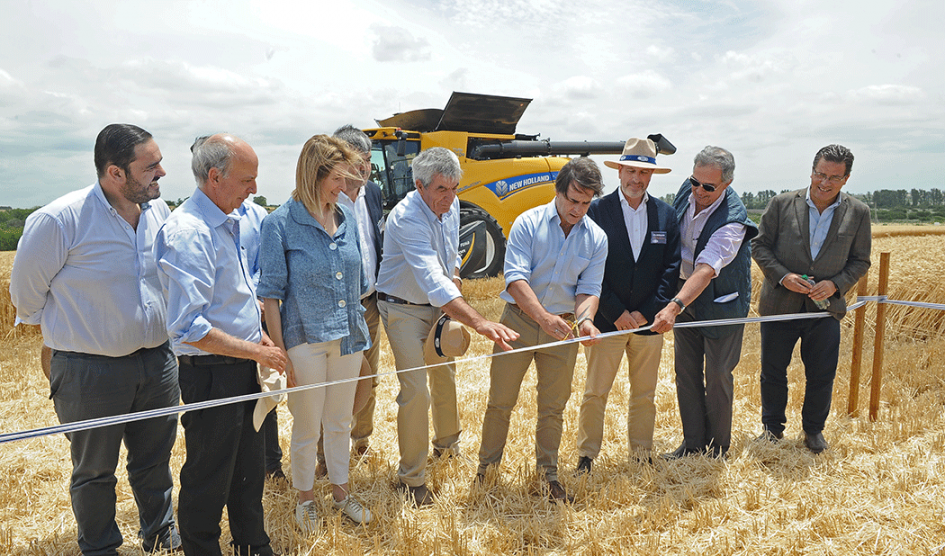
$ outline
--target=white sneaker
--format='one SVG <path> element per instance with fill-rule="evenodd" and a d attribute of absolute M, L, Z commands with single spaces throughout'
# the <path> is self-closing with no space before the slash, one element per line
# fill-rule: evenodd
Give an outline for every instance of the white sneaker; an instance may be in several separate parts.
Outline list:
<path fill-rule="evenodd" d="M 305 533 L 311 533 L 317 530 L 318 524 L 319 523 L 314 501 L 307 501 L 296 505 L 295 518 L 301 530 Z"/>
<path fill-rule="evenodd" d="M 350 493 L 347 497 L 340 501 L 333 501 L 334 508 L 339 510 L 356 523 L 366 525 L 372 520 L 372 516 L 369 510 L 361 505 Z"/>

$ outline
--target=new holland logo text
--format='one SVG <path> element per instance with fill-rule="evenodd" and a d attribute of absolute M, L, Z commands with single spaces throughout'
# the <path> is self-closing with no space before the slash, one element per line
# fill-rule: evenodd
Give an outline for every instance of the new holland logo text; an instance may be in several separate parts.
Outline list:
<path fill-rule="evenodd" d="M 500 180 L 484 185 L 488 188 L 499 198 L 504 198 L 524 189 L 537 185 L 554 181 L 558 172 L 539 172 L 502 180 Z"/>

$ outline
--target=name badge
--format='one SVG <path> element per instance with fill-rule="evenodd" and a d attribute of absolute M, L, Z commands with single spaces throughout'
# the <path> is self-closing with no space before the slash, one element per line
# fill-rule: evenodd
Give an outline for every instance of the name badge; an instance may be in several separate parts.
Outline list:
<path fill-rule="evenodd" d="M 652 231 L 651 234 L 651 244 L 667 244 L 667 231 Z"/>

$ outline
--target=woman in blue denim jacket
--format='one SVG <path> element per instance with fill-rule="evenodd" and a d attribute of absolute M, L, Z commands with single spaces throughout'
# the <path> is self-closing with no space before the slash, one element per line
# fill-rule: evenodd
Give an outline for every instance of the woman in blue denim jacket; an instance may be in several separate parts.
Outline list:
<path fill-rule="evenodd" d="M 261 277 L 256 295 L 263 299 L 268 329 L 273 342 L 287 351 L 289 362 L 286 369 L 289 387 L 355 378 L 359 375 L 363 350 L 369 346 L 370 339 L 359 298 L 368 285 L 362 267 L 357 223 L 353 214 L 335 202 L 360 162 L 360 155 L 340 140 L 322 134 L 307 140 L 297 164 L 296 187 L 290 199 L 263 221 L 260 255 Z M 348 492 L 349 442 L 356 381 L 288 394 L 288 407 L 294 418 L 291 442 L 292 481 L 298 492 L 296 519 L 304 532 L 315 530 L 314 486 L 317 444 L 322 427 L 324 431 L 324 448 L 335 507 L 357 523 L 368 523 L 372 515 Z"/>

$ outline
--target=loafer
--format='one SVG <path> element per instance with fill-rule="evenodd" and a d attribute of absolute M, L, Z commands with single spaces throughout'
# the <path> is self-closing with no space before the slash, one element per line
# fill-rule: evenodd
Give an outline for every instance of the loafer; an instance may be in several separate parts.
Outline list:
<path fill-rule="evenodd" d="M 578 461 L 576 469 L 576 473 L 581 474 L 589 474 L 591 471 L 593 463 L 593 459 L 589 457 L 585 456 L 581 456 Z"/>
<path fill-rule="evenodd" d="M 558 503 L 567 503 L 569 504 L 574 502 L 573 496 L 569 495 L 563 485 L 556 480 L 546 482 L 546 485 L 549 499 L 553 502 Z"/>
<path fill-rule="evenodd" d="M 353 453 L 354 458 L 363 458 L 369 454 L 369 445 L 359 445 L 354 448 Z"/>
<path fill-rule="evenodd" d="M 694 455 L 700 454 L 703 451 L 696 449 L 687 449 L 684 441 L 675 451 L 668 453 L 661 454 L 660 458 L 667 461 L 671 461 Z"/>
<path fill-rule="evenodd" d="M 399 490 L 406 495 L 407 501 L 416 507 L 420 507 L 429 505 L 433 503 L 433 497 L 425 484 L 414 487 L 401 483 L 397 486 Z"/>
<path fill-rule="evenodd" d="M 821 432 L 813 433 L 809 433 L 805 432 L 804 439 L 805 446 L 814 454 L 819 454 L 828 449 L 829 447 L 822 433 Z"/>
<path fill-rule="evenodd" d="M 767 442 L 776 443 L 783 439 L 783 433 L 775 433 L 769 429 L 765 428 L 761 434 L 756 438 L 756 441 L 761 442 Z"/>
<path fill-rule="evenodd" d="M 163 551 L 168 551 L 172 552 L 182 550 L 182 543 L 180 535 L 175 525 L 170 525 L 161 532 L 150 538 L 142 540 L 142 550 L 146 553 L 152 553 L 157 549 Z"/>

